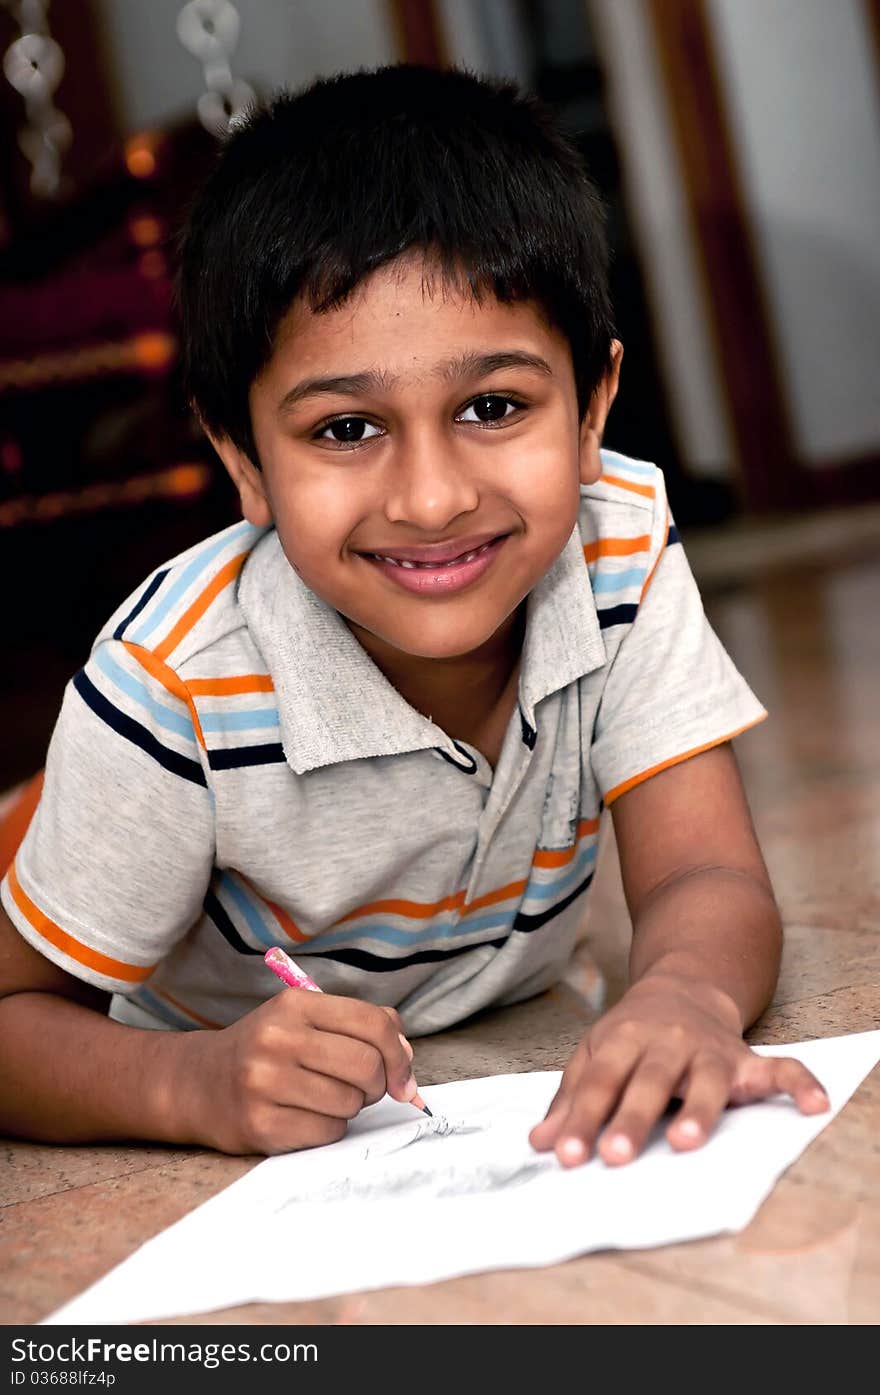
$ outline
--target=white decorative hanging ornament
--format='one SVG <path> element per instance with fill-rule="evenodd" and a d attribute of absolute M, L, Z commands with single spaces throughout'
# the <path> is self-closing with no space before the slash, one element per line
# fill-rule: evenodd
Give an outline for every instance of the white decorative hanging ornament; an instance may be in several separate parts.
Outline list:
<path fill-rule="evenodd" d="M 3 55 L 3 73 L 10 84 L 24 100 L 27 123 L 19 133 L 19 146 L 31 165 L 30 186 L 32 193 L 41 198 L 52 198 L 63 192 L 62 157 L 72 142 L 73 132 L 70 121 L 54 104 L 54 95 L 64 75 L 65 63 L 63 50 L 50 33 L 48 21 L 48 0 L 3 0 L 4 6 L 17 21 L 21 32 Z"/>
<path fill-rule="evenodd" d="M 221 139 L 255 99 L 255 93 L 248 83 L 232 76 L 230 60 L 238 41 L 241 25 L 239 13 L 231 0 L 189 0 L 178 13 L 176 28 L 179 41 L 202 65 L 206 90 L 197 101 L 197 112 L 202 125 L 213 135 Z"/>

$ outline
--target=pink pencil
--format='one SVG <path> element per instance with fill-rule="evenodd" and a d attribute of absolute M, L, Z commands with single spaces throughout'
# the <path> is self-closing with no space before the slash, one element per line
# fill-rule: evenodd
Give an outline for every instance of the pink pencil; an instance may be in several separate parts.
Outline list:
<path fill-rule="evenodd" d="M 286 985 L 292 988 L 320 993 L 322 989 L 279 947 L 273 947 L 264 955 L 264 962 Z M 410 1102 L 428 1116 L 433 1117 L 432 1112 L 417 1093 Z"/>

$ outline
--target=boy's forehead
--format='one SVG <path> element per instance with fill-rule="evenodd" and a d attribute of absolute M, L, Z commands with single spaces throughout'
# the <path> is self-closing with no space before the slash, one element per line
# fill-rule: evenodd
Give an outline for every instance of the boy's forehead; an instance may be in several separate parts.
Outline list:
<path fill-rule="evenodd" d="M 314 311 L 305 297 L 297 297 L 279 324 L 272 355 L 261 377 L 320 372 L 357 373 L 367 369 L 385 368 L 388 379 L 407 371 L 439 372 L 444 376 L 460 376 L 469 359 L 516 348 L 543 360 L 554 370 L 566 359 L 567 343 L 534 301 L 501 302 L 490 290 L 481 291 L 479 298 L 468 287 L 452 282 L 425 265 L 422 258 L 408 257 L 383 266 L 359 283 L 345 302 L 328 310 Z"/>

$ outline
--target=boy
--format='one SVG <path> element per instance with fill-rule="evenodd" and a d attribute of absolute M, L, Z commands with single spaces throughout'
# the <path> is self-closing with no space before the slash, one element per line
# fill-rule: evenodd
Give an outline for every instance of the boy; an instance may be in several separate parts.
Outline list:
<path fill-rule="evenodd" d="M 683 1100 L 666 1133 L 679 1150 L 705 1142 L 725 1104 L 787 1091 L 804 1113 L 828 1107 L 820 1085 L 797 1061 L 759 1058 L 741 1040 L 774 991 L 782 926 L 728 742 L 765 715 L 708 626 L 666 505 L 660 470 L 598 449 L 617 385 L 622 347 L 613 339 L 600 212 L 577 155 L 538 105 L 508 85 L 402 66 L 323 81 L 256 114 L 232 134 L 189 218 L 179 280 L 184 368 L 192 403 L 240 493 L 244 521 L 163 566 L 112 617 L 67 693 L 50 750 L 43 799 L 3 888 L 0 1123 L 15 1134 L 60 1141 L 133 1137 L 268 1154 L 333 1141 L 366 1102 L 415 1094 L 408 1035 L 439 1030 L 492 1003 L 512 1003 L 547 988 L 563 971 L 579 923 L 603 805 L 611 806 L 634 931 L 630 988 L 576 1049 L 533 1144 L 576 1166 L 596 1151 L 610 1164 L 633 1159 L 672 1098 Z M 261 959 L 279 941 L 300 960 L 324 994 L 282 990 Z"/>

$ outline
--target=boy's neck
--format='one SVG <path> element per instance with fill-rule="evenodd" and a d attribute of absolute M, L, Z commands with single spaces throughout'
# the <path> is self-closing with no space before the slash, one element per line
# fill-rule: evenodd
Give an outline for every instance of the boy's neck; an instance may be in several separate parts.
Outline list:
<path fill-rule="evenodd" d="M 441 659 L 429 659 L 404 653 L 347 619 L 349 628 L 383 674 L 411 706 L 452 735 L 465 734 L 487 720 L 510 689 L 514 673 L 518 668 L 525 633 L 526 605 L 525 600 L 483 645 L 467 654 Z"/>

